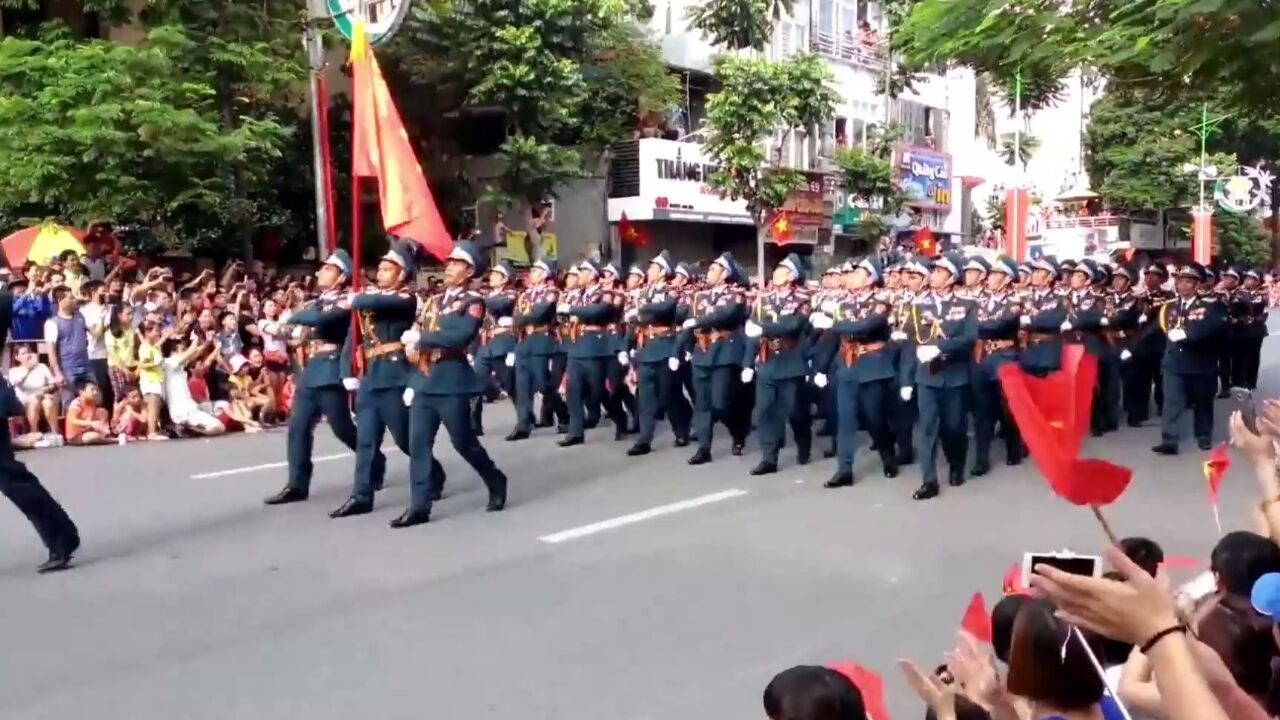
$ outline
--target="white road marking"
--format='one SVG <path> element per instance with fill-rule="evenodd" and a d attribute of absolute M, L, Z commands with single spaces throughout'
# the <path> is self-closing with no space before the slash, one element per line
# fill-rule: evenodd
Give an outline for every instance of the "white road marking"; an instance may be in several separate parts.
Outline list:
<path fill-rule="evenodd" d="M 666 515 L 681 512 L 702 506 L 747 495 L 747 491 L 739 489 L 730 489 L 653 508 L 539 537 L 540 541 L 551 544 L 556 544 L 652 519 Z"/>
<path fill-rule="evenodd" d="M 191 479 L 209 479 L 227 476 L 287 467 L 287 462 L 275 462 L 245 467 L 192 475 Z M 341 453 L 311 458 L 313 463 L 335 460 L 351 456 L 350 451 Z"/>

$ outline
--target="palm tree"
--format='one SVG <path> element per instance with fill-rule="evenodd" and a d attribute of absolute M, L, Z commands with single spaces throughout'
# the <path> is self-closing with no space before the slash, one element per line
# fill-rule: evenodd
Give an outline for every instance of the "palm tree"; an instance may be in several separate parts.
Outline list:
<path fill-rule="evenodd" d="M 1025 173 L 1032 155 L 1039 148 L 1040 142 L 1036 136 L 1026 133 L 1021 133 L 1020 142 L 1016 142 L 1016 137 L 1014 133 L 1001 134 L 999 154 L 1007 165 L 1021 164 Z"/>

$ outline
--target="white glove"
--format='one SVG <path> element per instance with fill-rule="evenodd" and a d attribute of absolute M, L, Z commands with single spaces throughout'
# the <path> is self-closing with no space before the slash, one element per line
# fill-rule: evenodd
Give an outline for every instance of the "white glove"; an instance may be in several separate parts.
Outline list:
<path fill-rule="evenodd" d="M 668 361 L 668 366 L 670 370 L 674 372 L 679 370 L 680 366 L 680 359 L 676 357 L 671 357 Z"/>
<path fill-rule="evenodd" d="M 1102 317 L 1100 321 L 1100 325 L 1104 327 L 1110 326 L 1109 325 L 1109 318 L 1105 317 Z"/>
<path fill-rule="evenodd" d="M 750 338 L 759 338 L 763 333 L 763 328 L 758 324 L 752 320 L 748 320 L 745 325 L 744 330 L 746 336 Z"/>
<path fill-rule="evenodd" d="M 1140 314 L 1138 321 L 1141 325 L 1141 323 L 1146 323 L 1148 319 L 1148 317 L 1145 313 L 1141 315 Z"/>
<path fill-rule="evenodd" d="M 941 354 L 939 349 L 935 346 L 927 345 L 920 345 L 916 349 L 917 359 L 922 363 L 927 363 L 931 362 Z"/>
<path fill-rule="evenodd" d="M 911 400 L 913 393 L 913 386 L 907 386 L 900 389 L 900 397 L 904 402 L 908 402 Z"/>
<path fill-rule="evenodd" d="M 820 309 L 824 314 L 833 315 L 839 310 L 839 303 L 834 300 L 826 300 L 821 304 Z"/>
<path fill-rule="evenodd" d="M 557 313 L 562 314 L 568 314 L 571 308 L 571 306 L 567 303 L 561 303 L 557 305 Z"/>
<path fill-rule="evenodd" d="M 1031 317 L 1027 315 L 1022 315 L 1020 318 L 1020 325 L 1031 325 Z"/>
<path fill-rule="evenodd" d="M 639 309 L 634 308 L 627 310 L 624 314 L 624 320 L 628 321 L 632 321 L 636 319 L 639 314 Z"/>
<path fill-rule="evenodd" d="M 299 339 L 303 337 L 306 328 L 302 326 L 298 326 L 293 329 L 292 334 L 293 339 Z"/>
<path fill-rule="evenodd" d="M 684 356 L 685 363 L 686 362 L 691 362 L 692 360 L 692 356 L 691 352 L 686 352 Z"/>
<path fill-rule="evenodd" d="M 406 407 L 411 406 L 413 401 L 414 396 L 414 392 L 413 388 L 406 387 L 404 391 L 402 397 L 403 397 L 403 401 Z"/>
<path fill-rule="evenodd" d="M 349 377 L 347 378 L 343 378 L 342 383 L 344 388 L 348 391 L 355 391 L 359 389 L 360 379 L 355 377 Z"/>
<path fill-rule="evenodd" d="M 830 316 L 823 313 L 812 313 L 809 319 L 812 326 L 817 329 L 822 330 L 830 329 L 834 324 L 834 320 Z"/>
<path fill-rule="evenodd" d="M 1122 361 L 1126 361 L 1132 358 L 1132 354 L 1130 350 L 1126 349 L 1120 354 L 1120 358 Z"/>
<path fill-rule="evenodd" d="M 682 329 L 689 329 L 693 328 L 696 324 L 696 319 L 690 318 L 685 320 L 682 324 Z"/>
<path fill-rule="evenodd" d="M 743 383 L 751 383 L 755 375 L 754 369 L 750 368 L 744 368 L 741 373 L 741 379 Z"/>
<path fill-rule="evenodd" d="M 1071 331 L 1073 326 L 1070 321 L 1064 321 L 1060 327 L 1063 332 L 1067 332 Z"/>
<path fill-rule="evenodd" d="M 508 367 L 514 367 L 515 363 L 515 357 L 514 353 L 508 353 L 505 357 L 505 365 Z"/>
<path fill-rule="evenodd" d="M 617 354 L 617 359 L 619 363 L 623 366 L 627 366 L 630 361 L 628 354 L 624 351 L 619 351 Z"/>
<path fill-rule="evenodd" d="M 823 373 L 816 373 L 813 379 L 813 384 L 818 388 L 824 388 L 828 385 L 828 380 L 827 376 Z"/>
<path fill-rule="evenodd" d="M 908 337 L 906 331 L 896 330 L 890 334 L 890 339 L 896 341 L 905 341 Z"/>
<path fill-rule="evenodd" d="M 497 323 L 496 323 L 498 327 L 507 328 L 512 327 L 513 323 L 513 318 L 509 316 L 498 318 Z"/>
<path fill-rule="evenodd" d="M 469 353 L 467 356 L 467 360 L 468 364 L 474 365 L 474 355 Z"/>
<path fill-rule="evenodd" d="M 1185 340 L 1186 336 L 1185 330 L 1180 328 L 1176 328 L 1167 332 L 1167 337 L 1170 342 L 1179 342 Z"/>
<path fill-rule="evenodd" d="M 407 346 L 416 346 L 421 338 L 421 332 L 413 328 L 402 333 L 400 337 L 400 342 Z"/>

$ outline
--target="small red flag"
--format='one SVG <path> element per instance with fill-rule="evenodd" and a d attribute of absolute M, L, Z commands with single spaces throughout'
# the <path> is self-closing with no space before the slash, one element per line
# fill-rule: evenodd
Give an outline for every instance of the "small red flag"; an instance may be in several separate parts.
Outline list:
<path fill-rule="evenodd" d="M 831 665 L 830 669 L 845 675 L 860 691 L 869 720 L 890 720 L 885 701 L 885 696 L 883 680 L 878 674 L 854 662 L 847 661 Z"/>
<path fill-rule="evenodd" d="M 1207 562 L 1194 557 L 1184 556 L 1168 556 L 1159 566 L 1167 569 L 1201 569 L 1208 566 Z"/>
<path fill-rule="evenodd" d="M 916 243 L 918 253 L 924 256 L 929 257 L 935 256 L 938 250 L 936 237 L 930 228 L 923 227 L 916 231 L 914 238 Z"/>
<path fill-rule="evenodd" d="M 780 209 L 769 222 L 770 233 L 780 246 L 790 240 L 792 236 L 792 226 L 786 211 Z"/>
<path fill-rule="evenodd" d="M 1210 451 L 1207 459 L 1203 464 L 1203 471 L 1207 481 L 1211 503 L 1216 506 L 1219 500 L 1219 493 L 1222 480 L 1231 463 L 1226 444 L 1224 443 L 1215 447 Z"/>
<path fill-rule="evenodd" d="M 643 247 L 647 245 L 649 240 L 647 231 L 631 221 L 624 212 L 621 216 L 618 225 L 618 230 L 620 239 L 623 244 L 629 244 L 638 247 Z"/>
<path fill-rule="evenodd" d="M 1027 588 L 1022 582 L 1022 566 L 1018 563 L 1014 563 L 1006 572 L 1003 579 L 1002 588 L 1005 595 L 1024 594 L 1027 592 Z"/>
<path fill-rule="evenodd" d="M 972 635 L 978 640 L 988 644 L 992 643 L 993 633 L 991 618 L 985 604 L 984 598 L 981 592 L 975 592 L 962 618 L 961 629 Z"/>

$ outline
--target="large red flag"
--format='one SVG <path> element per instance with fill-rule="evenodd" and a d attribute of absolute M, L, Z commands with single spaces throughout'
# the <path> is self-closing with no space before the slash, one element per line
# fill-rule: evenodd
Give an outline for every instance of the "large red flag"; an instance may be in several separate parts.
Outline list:
<path fill-rule="evenodd" d="M 638 226 L 628 218 L 625 212 L 621 214 L 618 226 L 618 232 L 622 243 L 642 247 L 647 245 L 649 240 L 648 233 L 644 228 Z"/>
<path fill-rule="evenodd" d="M 1034 460 L 1056 494 L 1075 505 L 1103 506 L 1114 502 L 1123 492 L 1132 478 L 1132 470 L 1101 460 L 1079 458 L 1084 435 L 1088 431 L 1093 393 L 1097 372 L 1097 358 L 1084 352 L 1083 345 L 1064 345 L 1060 370 L 1041 378 L 1028 375 L 1015 363 L 1007 363 L 998 370 L 999 378 L 1011 412 Z"/>
<path fill-rule="evenodd" d="M 357 22 L 353 31 L 351 52 L 353 121 L 352 134 L 352 173 L 358 177 L 374 177 L 378 179 L 381 212 L 385 231 L 416 241 L 437 258 L 445 259 L 454 245 L 443 221 L 384 78 L 367 40 L 363 23 Z"/>

